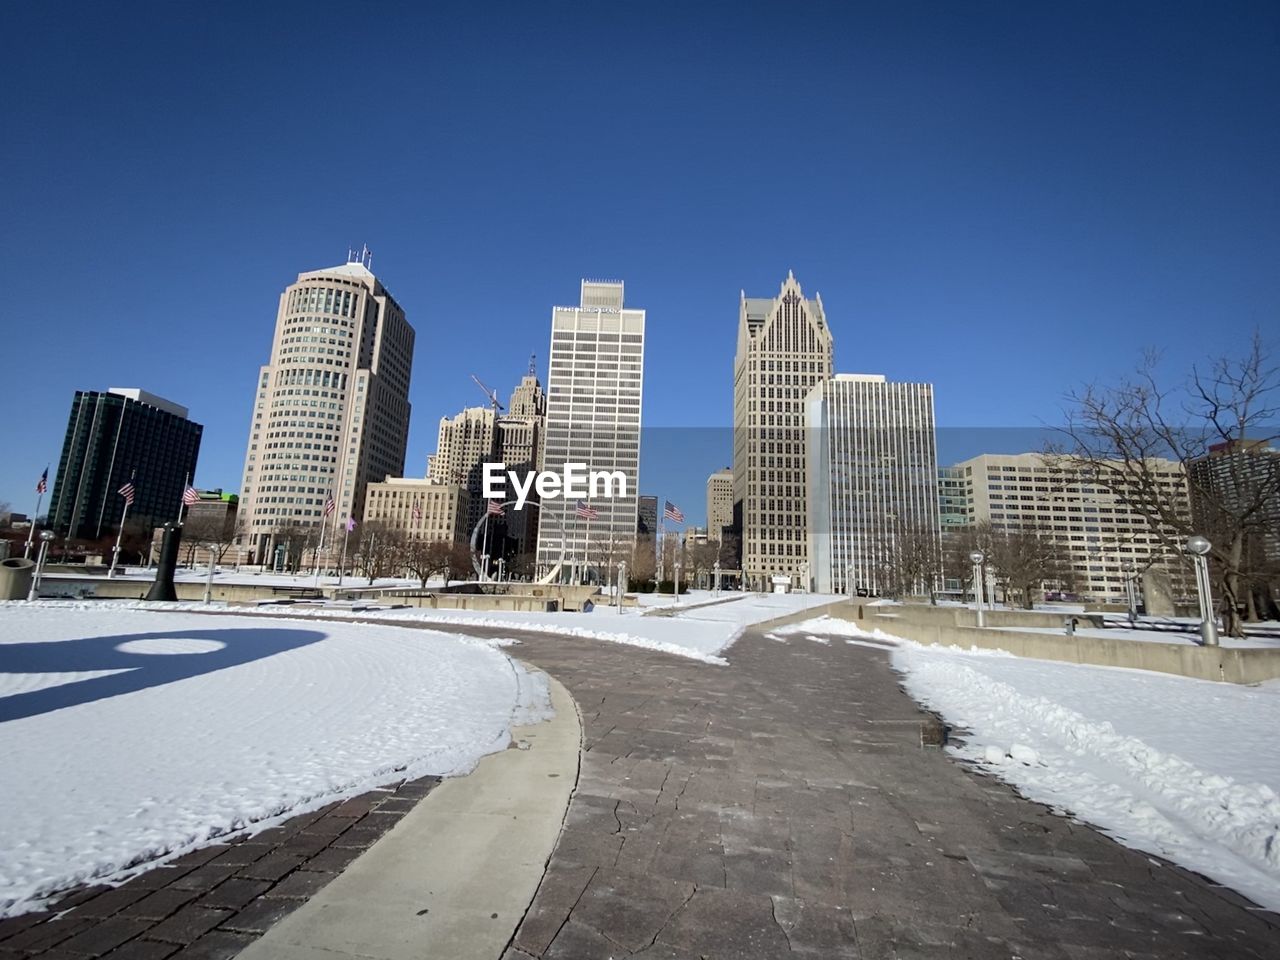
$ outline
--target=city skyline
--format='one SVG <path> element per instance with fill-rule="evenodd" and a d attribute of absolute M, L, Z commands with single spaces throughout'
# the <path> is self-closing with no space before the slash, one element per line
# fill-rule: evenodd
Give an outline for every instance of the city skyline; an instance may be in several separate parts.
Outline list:
<path fill-rule="evenodd" d="M 485 24 L 457 12 L 389 14 L 350 25 L 350 38 L 384 50 L 396 73 L 373 69 L 364 83 L 305 56 L 325 35 L 325 18 L 258 10 L 250 32 L 235 8 L 169 11 L 135 22 L 88 10 L 72 32 L 56 27 L 56 10 L 17 9 L 11 27 L 26 39 L 7 64 L 15 94 L 2 105 L 10 129 L 1 228 L 12 380 L 26 415 L 5 425 L 0 501 L 30 513 L 40 472 L 58 457 L 65 406 L 74 391 L 126 380 L 187 406 L 206 429 L 198 485 L 238 488 L 255 358 L 267 354 L 278 293 L 299 271 L 339 262 L 348 247 L 370 244 L 375 268 L 418 327 L 407 472 L 417 473 L 433 446 L 435 420 L 472 403 L 470 373 L 506 394 L 535 352 L 545 381 L 545 313 L 580 276 L 622 276 L 650 317 L 645 427 L 727 426 L 738 290 L 768 291 L 790 269 L 826 300 L 836 338 L 834 368 L 935 383 L 939 429 L 1016 427 L 1056 421 L 1066 390 L 1087 379 L 1111 380 L 1131 368 L 1146 347 L 1162 347 L 1171 378 L 1276 322 L 1280 233 L 1274 170 L 1280 139 L 1267 94 L 1280 79 L 1270 42 L 1279 14 L 1262 3 L 1225 18 L 1186 9 L 1100 9 L 1094 20 L 1063 11 L 853 11 L 814 8 L 788 14 L 787 27 L 809 50 L 805 70 L 760 77 L 747 54 L 770 40 L 777 23 L 759 11 L 742 11 L 730 24 L 709 10 L 682 14 L 678 32 L 613 11 L 600 18 L 557 18 L 518 9 Z M 396 129 L 404 142 L 373 165 L 355 137 L 313 151 L 295 132 L 298 110 L 313 102 Z M 697 517 L 705 476 L 729 460 L 720 448 L 668 482 L 664 462 L 643 463 L 641 480 Z M 624 71 L 588 85 L 563 51 L 607 41 L 622 62 L 659 48 L 662 70 Z M 565 164 L 566 150 L 607 135 L 632 145 L 613 164 Z M 822 146 L 805 152 L 730 146 L 789 125 Z M 317 200 L 347 182 L 368 194 L 340 220 L 316 220 Z M 764 200 L 783 197 L 807 229 L 764 230 Z M 439 54 L 420 66 L 408 54 L 429 31 Z M 629 228 L 602 236 L 589 222 L 602 209 Z M 993 450 L 986 443 L 943 452 L 942 463 Z M 122 57 L 137 65 L 129 77 L 110 67 Z"/>

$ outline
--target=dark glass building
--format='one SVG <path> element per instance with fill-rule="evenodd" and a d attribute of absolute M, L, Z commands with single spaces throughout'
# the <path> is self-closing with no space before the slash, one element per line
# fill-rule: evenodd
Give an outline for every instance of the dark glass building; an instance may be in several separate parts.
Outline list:
<path fill-rule="evenodd" d="M 203 426 L 188 419 L 186 408 L 134 388 L 112 388 L 105 392 L 77 390 L 71 411 L 48 514 L 48 524 L 58 535 L 93 540 L 116 532 L 124 515 L 125 499 L 118 491 L 131 480 L 136 491 L 128 517 L 152 526 L 177 519 L 185 482 L 194 478 Z"/>
<path fill-rule="evenodd" d="M 637 500 L 637 535 L 641 538 L 656 538 L 658 526 L 657 496 L 640 495 Z"/>

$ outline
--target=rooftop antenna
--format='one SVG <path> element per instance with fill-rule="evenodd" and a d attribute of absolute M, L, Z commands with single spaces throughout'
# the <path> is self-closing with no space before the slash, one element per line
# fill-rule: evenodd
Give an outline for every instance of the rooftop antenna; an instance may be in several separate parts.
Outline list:
<path fill-rule="evenodd" d="M 536 354 L 531 353 L 529 362 L 528 375 L 536 378 L 537 371 L 536 364 Z"/>
<path fill-rule="evenodd" d="M 366 268 L 371 270 L 372 258 L 372 253 L 366 244 L 362 245 L 361 262 Z"/>
<path fill-rule="evenodd" d="M 497 413 L 505 409 L 498 399 L 497 393 L 489 388 L 472 373 L 471 378 L 480 388 L 484 392 L 490 403 L 496 416 Z"/>

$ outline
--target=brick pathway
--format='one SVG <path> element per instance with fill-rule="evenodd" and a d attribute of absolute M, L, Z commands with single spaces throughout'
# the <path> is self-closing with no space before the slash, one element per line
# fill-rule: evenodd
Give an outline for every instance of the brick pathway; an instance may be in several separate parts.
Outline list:
<path fill-rule="evenodd" d="M 580 783 L 546 876 L 504 960 L 646 957 L 650 960 L 943 957 L 1099 960 L 1103 958 L 1274 958 L 1280 955 L 1280 919 L 1200 877 L 1127 848 L 1015 794 L 1009 787 L 920 744 L 923 715 L 901 690 L 883 652 L 834 641 L 826 647 L 798 637 L 783 645 L 753 633 L 730 649 L 731 667 L 716 667 L 608 643 L 530 635 L 510 652 L 545 669 L 568 687 L 582 711 L 585 741 Z"/>
<path fill-rule="evenodd" d="M 250 838 L 203 848 L 116 887 L 92 886 L 71 893 L 48 911 L 0 921 L 0 959 L 81 960 L 103 957 L 113 960 L 214 960 L 233 957 L 275 923 L 312 896 L 389 829 L 440 781 L 430 776 L 385 788 L 299 816 Z"/>

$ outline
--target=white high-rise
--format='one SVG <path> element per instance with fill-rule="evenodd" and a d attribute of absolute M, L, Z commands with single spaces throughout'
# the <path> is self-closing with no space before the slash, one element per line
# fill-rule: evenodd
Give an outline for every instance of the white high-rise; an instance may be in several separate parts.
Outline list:
<path fill-rule="evenodd" d="M 538 569 L 548 571 L 563 558 L 568 568 L 593 567 L 604 578 L 602 567 L 636 537 L 645 318 L 645 310 L 625 308 L 623 282 L 582 280 L 578 307 L 553 307 L 542 470 L 561 473 L 567 463 L 584 463 L 590 471 L 620 471 L 626 480 L 626 496 L 585 498 L 598 516 L 589 520 L 577 515 L 574 498 L 542 499 L 537 550 Z"/>
<path fill-rule="evenodd" d="M 333 543 L 333 531 L 345 517 L 363 517 L 366 484 L 403 473 L 410 414 L 408 397 L 415 335 L 399 305 L 368 268 L 368 256 L 337 267 L 303 273 L 281 295 L 269 362 L 259 370 L 241 489 L 240 516 L 245 524 L 244 541 L 262 563 L 283 535 L 297 542 L 298 530 L 319 533 L 326 499 L 332 494 L 336 505 L 325 540 Z"/>
<path fill-rule="evenodd" d="M 809 517 L 808 526 L 809 549 L 816 589 L 821 592 L 878 594 L 890 588 L 895 555 L 909 547 L 932 559 L 938 557 L 939 505 L 933 390 L 929 383 L 888 382 L 882 375 L 840 374 L 814 387 L 807 396 Z M 929 590 L 931 583 L 910 584 L 911 589 Z"/>

